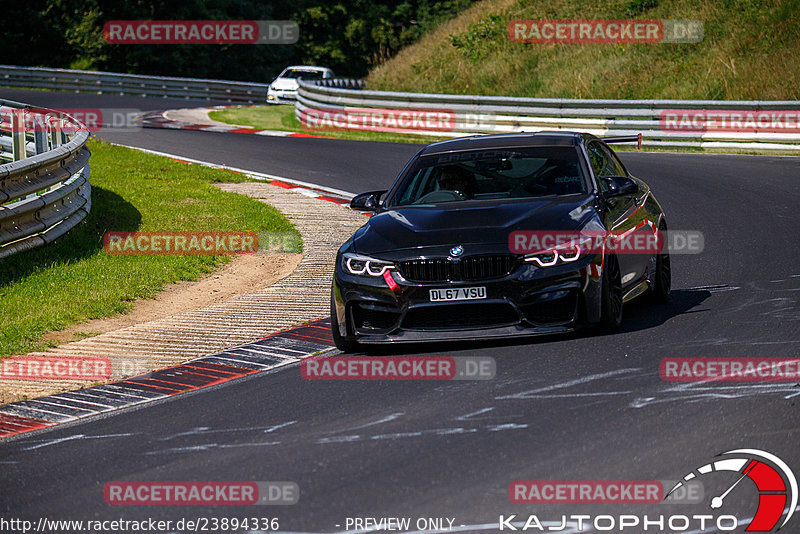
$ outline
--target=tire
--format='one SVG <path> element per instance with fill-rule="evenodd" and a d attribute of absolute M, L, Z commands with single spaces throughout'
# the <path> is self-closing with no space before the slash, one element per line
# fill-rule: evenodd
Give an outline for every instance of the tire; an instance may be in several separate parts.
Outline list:
<path fill-rule="evenodd" d="M 344 353 L 350 353 L 356 351 L 359 345 L 356 340 L 341 336 L 339 329 L 337 313 L 332 290 L 331 297 L 331 320 L 332 338 L 337 349 Z"/>
<path fill-rule="evenodd" d="M 654 278 L 654 283 L 648 299 L 651 303 L 666 304 L 670 302 L 671 278 L 671 264 L 669 252 L 667 251 L 657 255 L 656 260 L 656 270 Z"/>
<path fill-rule="evenodd" d="M 618 261 L 615 255 L 609 255 L 606 260 L 606 264 L 603 271 L 601 312 L 600 327 L 603 331 L 612 332 L 618 329 L 622 323 L 623 311 L 622 292 L 621 275 Z"/>

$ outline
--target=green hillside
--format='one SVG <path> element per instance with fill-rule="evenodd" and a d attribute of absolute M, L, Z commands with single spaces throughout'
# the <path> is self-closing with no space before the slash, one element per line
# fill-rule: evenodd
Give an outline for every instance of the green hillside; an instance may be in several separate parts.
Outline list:
<path fill-rule="evenodd" d="M 371 89 L 422 92 L 538 97 L 597 98 L 722 99 L 800 100 L 800 0 L 732 0 L 703 3 L 685 0 L 596 0 L 578 1 L 556 0 L 484 0 L 432 30 L 421 39 L 371 71 L 368 80 Z M 530 44 L 514 43 L 508 37 L 508 23 L 517 19 L 697 19 L 704 23 L 704 40 L 699 43 L 673 44 Z"/>

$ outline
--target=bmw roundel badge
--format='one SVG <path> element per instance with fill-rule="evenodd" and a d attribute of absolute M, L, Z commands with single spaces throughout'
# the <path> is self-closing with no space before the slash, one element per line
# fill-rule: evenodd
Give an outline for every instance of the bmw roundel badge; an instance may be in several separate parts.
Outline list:
<path fill-rule="evenodd" d="M 463 247 L 459 245 L 454 247 L 450 249 L 450 253 L 452 256 L 457 257 L 464 253 L 463 252 Z"/>

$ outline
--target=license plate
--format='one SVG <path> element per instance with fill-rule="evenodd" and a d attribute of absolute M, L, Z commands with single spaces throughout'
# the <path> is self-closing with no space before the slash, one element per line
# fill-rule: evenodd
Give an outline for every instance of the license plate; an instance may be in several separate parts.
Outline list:
<path fill-rule="evenodd" d="M 430 302 L 447 301 L 454 301 L 469 300 L 486 299 L 486 287 L 469 287 L 465 288 L 439 289 L 430 289 Z"/>

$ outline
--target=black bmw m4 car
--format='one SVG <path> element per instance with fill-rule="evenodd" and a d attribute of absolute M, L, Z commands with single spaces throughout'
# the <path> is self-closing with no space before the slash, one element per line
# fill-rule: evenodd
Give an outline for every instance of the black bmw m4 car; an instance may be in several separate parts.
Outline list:
<path fill-rule="evenodd" d="M 631 175 L 607 143 L 637 140 L 633 138 L 600 138 L 580 132 L 542 132 L 467 137 L 434 143 L 421 150 L 405 166 L 389 190 L 364 193 L 352 199 L 351 208 L 375 213 L 338 251 L 331 297 L 332 331 L 337 347 L 346 352 L 355 350 L 359 343 L 367 344 L 487 338 L 559 333 L 592 324 L 611 331 L 621 324 L 624 303 L 643 295 L 664 303 L 670 298 L 670 255 L 660 238 L 654 247 L 652 238 L 667 230 L 665 215 L 647 184 Z"/>

